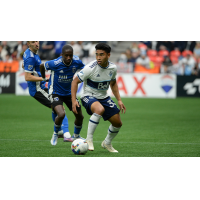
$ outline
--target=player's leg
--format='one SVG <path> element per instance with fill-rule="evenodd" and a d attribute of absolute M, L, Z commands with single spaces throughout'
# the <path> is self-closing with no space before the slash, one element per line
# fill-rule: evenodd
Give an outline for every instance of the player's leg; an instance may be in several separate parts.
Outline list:
<path fill-rule="evenodd" d="M 112 141 L 117 135 L 122 125 L 122 124 L 119 113 L 113 116 L 108 120 L 111 124 L 108 129 L 108 133 L 105 139 L 102 143 L 102 147 L 107 149 L 108 151 L 113 152 L 119 152 L 113 148 L 111 143 Z"/>
<path fill-rule="evenodd" d="M 98 125 L 103 114 L 105 110 L 103 106 L 101 104 L 96 98 L 92 97 L 93 98 L 87 97 L 85 97 L 81 99 L 83 106 L 85 107 L 88 114 L 91 115 L 88 125 L 87 136 L 86 140 L 88 144 L 88 150 L 92 151 L 94 150 L 93 139 L 93 135 Z"/>
<path fill-rule="evenodd" d="M 80 134 L 82 128 L 83 120 L 84 118 L 82 113 L 81 106 L 78 99 L 76 99 L 79 104 L 80 107 L 77 107 L 78 114 L 72 113 L 75 115 L 74 128 L 74 133 L 72 137 L 71 138 L 74 142 L 74 140 L 79 138 L 83 139 L 85 139 L 81 137 Z M 67 106 L 71 112 L 72 110 L 72 106 L 71 95 L 69 96 L 64 97 L 64 101 Z"/>
<path fill-rule="evenodd" d="M 63 107 L 63 102 L 62 97 L 61 97 L 58 95 L 53 95 L 52 98 L 52 107 L 56 113 L 57 115 L 55 119 L 54 126 L 54 132 L 52 137 L 51 142 L 52 145 L 56 145 L 57 143 L 58 135 L 58 131 L 59 131 L 62 124 L 62 122 L 65 116 L 65 111 Z"/>

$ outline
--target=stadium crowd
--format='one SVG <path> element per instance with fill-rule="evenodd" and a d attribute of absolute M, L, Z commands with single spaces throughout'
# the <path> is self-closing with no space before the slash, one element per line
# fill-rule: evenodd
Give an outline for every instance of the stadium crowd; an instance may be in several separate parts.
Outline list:
<path fill-rule="evenodd" d="M 149 41 L 136 42 L 130 42 L 130 46 L 126 51 L 121 53 L 116 62 L 118 63 L 131 64 L 132 70 L 134 72 L 137 65 L 142 66 L 147 69 L 152 69 L 155 67 L 159 67 L 159 73 L 173 73 L 179 75 L 193 75 L 200 76 L 200 41 L 159 41 L 155 42 Z M 61 53 L 62 48 L 65 44 L 69 44 L 73 47 L 74 51 L 74 55 L 76 55 L 87 62 L 88 58 L 95 58 L 95 45 L 99 42 L 103 42 L 101 41 L 40 41 L 40 48 L 38 54 L 42 60 L 49 60 L 57 58 Z M 22 54 L 28 47 L 26 41 L 0 41 L 0 61 L 5 62 L 11 62 L 16 60 L 21 61 L 22 59 Z M 114 41 L 116 42 L 110 42 L 114 52 L 120 42 Z"/>

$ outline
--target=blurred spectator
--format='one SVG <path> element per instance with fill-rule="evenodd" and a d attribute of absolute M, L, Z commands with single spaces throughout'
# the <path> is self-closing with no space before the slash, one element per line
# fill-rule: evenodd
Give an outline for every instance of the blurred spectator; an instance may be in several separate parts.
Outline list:
<path fill-rule="evenodd" d="M 131 48 L 132 52 L 135 51 L 139 51 L 139 47 L 138 46 L 139 42 L 135 41 L 133 43 L 132 41 Z"/>
<path fill-rule="evenodd" d="M 133 56 L 132 58 L 132 53 L 131 49 L 127 49 L 126 52 L 127 61 L 129 64 L 129 62 L 133 63 L 134 61 Z"/>
<path fill-rule="evenodd" d="M 83 41 L 82 46 L 83 53 L 83 57 L 88 57 L 89 55 L 89 50 L 92 44 L 90 41 Z"/>
<path fill-rule="evenodd" d="M 2 41 L 1 44 L 4 50 L 5 49 L 10 56 L 11 52 L 10 54 L 10 48 L 7 44 L 7 41 Z"/>
<path fill-rule="evenodd" d="M 14 51 L 17 51 L 17 56 L 15 57 L 19 58 L 20 56 L 20 54 L 23 50 L 22 51 L 23 41 L 18 41 L 16 46 L 14 47 Z"/>
<path fill-rule="evenodd" d="M 196 63 L 194 69 L 192 71 L 192 75 L 199 76 L 200 76 L 200 63 Z"/>
<path fill-rule="evenodd" d="M 73 50 L 73 54 L 81 58 L 83 57 L 83 53 L 82 46 L 81 47 L 82 43 L 83 42 L 78 41 L 80 42 L 71 41 L 70 44 L 72 46 Z"/>
<path fill-rule="evenodd" d="M 172 62 L 171 61 L 169 57 L 167 55 L 166 57 L 165 55 L 164 60 L 162 64 L 160 69 L 160 73 L 171 73 Z"/>
<path fill-rule="evenodd" d="M 22 48 L 22 52 L 25 52 L 26 51 L 28 47 L 28 46 L 27 43 L 23 44 Z"/>
<path fill-rule="evenodd" d="M 194 41 L 189 41 L 188 40 L 186 49 L 191 51 L 192 53 L 196 45 L 196 42 Z"/>
<path fill-rule="evenodd" d="M 55 57 L 54 41 L 40 41 L 40 48 L 38 53 L 42 61 L 43 60 L 51 60 L 57 57 Z"/>
<path fill-rule="evenodd" d="M 7 54 L 5 59 L 4 62 L 12 62 L 12 59 L 10 55 L 8 54 Z"/>
<path fill-rule="evenodd" d="M 18 60 L 17 53 L 18 55 L 18 51 L 16 50 L 12 53 L 11 57 L 13 61 L 17 61 Z"/>
<path fill-rule="evenodd" d="M 148 69 L 150 68 L 150 60 L 146 53 L 146 51 L 142 50 L 141 49 L 140 56 L 137 58 L 136 63 L 137 64 L 141 65 Z"/>
<path fill-rule="evenodd" d="M 5 50 L 1 44 L 0 47 L 0 61 L 4 61 L 6 58 L 6 56 L 8 53 L 6 49 Z"/>
<path fill-rule="evenodd" d="M 193 52 L 194 56 L 196 59 L 200 59 L 200 41 L 198 41 L 197 40 L 196 45 Z"/>
<path fill-rule="evenodd" d="M 166 50 L 170 52 L 171 51 L 173 50 L 173 43 L 169 41 L 158 41 L 156 45 L 156 50 L 158 51 L 162 50 Z"/>
<path fill-rule="evenodd" d="M 185 76 L 186 75 L 191 75 L 193 70 L 194 70 L 196 62 L 192 55 L 191 55 L 188 53 L 180 62 L 180 63 L 183 67 Z"/>
<path fill-rule="evenodd" d="M 127 63 L 127 59 L 126 52 L 125 52 L 121 53 L 121 54 L 117 61 L 119 63 L 125 63 L 123 64 Z"/>
<path fill-rule="evenodd" d="M 66 44 L 66 41 L 55 41 L 55 48 L 54 46 L 55 50 L 55 56 L 56 58 L 61 56 L 62 51 L 62 47 Z"/>
<path fill-rule="evenodd" d="M 94 41 L 93 40 L 89 50 L 89 56 L 95 58 L 96 56 L 96 51 L 95 47 L 98 42 Z"/>

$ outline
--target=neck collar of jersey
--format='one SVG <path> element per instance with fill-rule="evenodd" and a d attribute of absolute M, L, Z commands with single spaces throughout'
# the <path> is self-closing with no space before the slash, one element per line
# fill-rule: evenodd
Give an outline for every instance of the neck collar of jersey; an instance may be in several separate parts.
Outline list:
<path fill-rule="evenodd" d="M 98 63 L 97 61 L 98 66 L 102 68 L 103 69 L 107 69 L 109 66 L 110 62 L 108 60 L 108 66 L 106 67 L 102 67 L 102 66 L 98 64 Z"/>
<path fill-rule="evenodd" d="M 72 59 L 70 64 L 68 66 L 64 61 L 62 57 L 62 61 L 68 68 L 72 63 L 73 59 Z"/>
<path fill-rule="evenodd" d="M 28 48 L 32 53 L 37 54 L 37 52 L 35 53 L 29 48 Z"/>

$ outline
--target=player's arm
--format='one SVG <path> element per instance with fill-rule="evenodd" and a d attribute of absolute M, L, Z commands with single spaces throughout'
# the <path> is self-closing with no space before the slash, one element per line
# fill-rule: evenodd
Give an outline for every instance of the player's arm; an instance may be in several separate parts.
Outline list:
<path fill-rule="evenodd" d="M 25 78 L 26 81 L 36 82 L 41 81 L 43 81 L 43 78 L 41 77 L 37 77 L 33 75 L 32 75 L 34 68 L 34 62 L 35 62 L 33 58 L 28 58 L 28 59 L 24 61 Z"/>
<path fill-rule="evenodd" d="M 118 86 L 116 80 L 112 80 L 110 83 L 110 86 L 112 91 L 118 102 L 119 108 L 120 106 L 120 112 L 121 110 L 123 114 L 123 111 L 125 113 L 126 112 L 126 108 L 121 100 L 121 98 L 119 92 Z"/>
<path fill-rule="evenodd" d="M 81 82 L 78 77 L 74 77 L 76 78 L 72 81 L 71 87 L 71 91 L 72 103 L 72 110 L 75 114 L 79 114 L 78 113 L 76 109 L 76 107 L 79 107 L 79 105 L 77 101 L 76 100 L 76 95 L 78 88 L 78 84 L 81 83 Z"/>
<path fill-rule="evenodd" d="M 28 81 L 34 82 L 43 81 L 43 78 L 41 77 L 37 77 L 32 75 L 31 72 L 25 72 L 25 80 Z"/>

